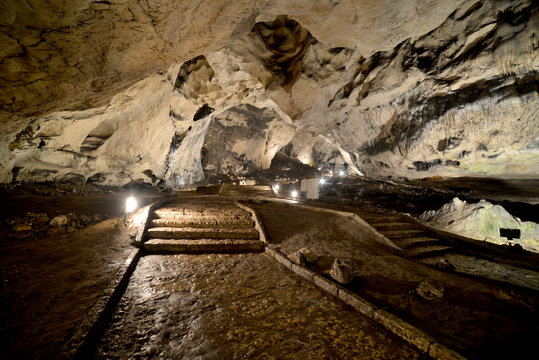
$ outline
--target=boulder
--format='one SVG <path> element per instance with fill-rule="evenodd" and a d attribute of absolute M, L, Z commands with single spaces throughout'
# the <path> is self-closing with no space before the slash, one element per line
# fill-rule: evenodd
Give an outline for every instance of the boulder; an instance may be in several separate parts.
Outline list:
<path fill-rule="evenodd" d="M 342 284 L 346 284 L 351 282 L 355 278 L 359 271 L 358 267 L 359 264 L 355 261 L 351 259 L 346 259 L 336 258 L 333 263 L 329 274 L 333 279 Z"/>
<path fill-rule="evenodd" d="M 420 215 L 420 219 L 424 221 L 429 222 L 431 226 L 439 228 L 443 230 L 456 233 L 463 236 L 485 241 L 499 245 L 519 245 L 528 251 L 539 252 L 539 225 L 533 222 L 527 221 L 522 221 L 511 214 L 500 205 L 496 205 L 484 200 L 474 203 L 468 203 L 455 197 L 452 201 L 444 205 L 437 210 L 430 210 L 425 212 Z M 510 240 L 500 235 L 500 228 L 519 229 L 521 232 L 520 238 Z"/>

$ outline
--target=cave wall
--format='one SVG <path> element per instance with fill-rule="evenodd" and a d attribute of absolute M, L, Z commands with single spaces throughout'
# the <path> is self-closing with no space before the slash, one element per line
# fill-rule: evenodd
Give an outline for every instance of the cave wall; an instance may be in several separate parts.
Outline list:
<path fill-rule="evenodd" d="M 308 164 L 330 170 L 347 165 L 356 172 L 375 175 L 416 173 L 420 171 L 525 174 L 539 174 L 538 48 L 539 22 L 538 7 L 534 1 L 315 1 L 246 1 L 150 2 L 124 1 L 22 2 L 7 0 L 0 5 L 1 92 L 0 99 L 0 182 L 21 181 L 75 180 L 120 185 L 136 179 L 173 186 L 194 183 L 215 172 L 242 175 L 267 166 L 278 148 Z M 263 155 L 250 165 L 240 166 L 241 151 L 232 153 L 234 145 L 255 133 L 247 129 L 236 132 L 218 128 L 224 118 L 245 106 L 252 110 L 245 122 L 263 134 L 249 149 Z M 260 125 L 260 113 L 272 114 L 278 134 Z"/>
<path fill-rule="evenodd" d="M 539 49 L 537 39 L 539 27 L 539 10 L 532 2 L 495 2 L 477 2 L 453 12 L 439 27 L 420 37 L 403 41 L 390 51 L 378 52 L 369 57 L 359 59 L 348 82 L 330 100 L 328 115 L 337 114 L 336 125 L 329 136 L 350 152 L 355 154 L 359 166 L 368 170 L 370 164 L 381 169 L 428 169 L 430 165 L 439 163 L 481 173 L 538 174 L 537 141 L 539 137 L 538 101 Z"/>
<path fill-rule="evenodd" d="M 16 116 L 41 115 L 59 110 L 80 110 L 106 105 L 114 95 L 157 71 L 164 71 L 173 63 L 182 63 L 199 55 L 206 54 L 218 49 L 229 40 L 242 37 L 250 31 L 257 21 L 263 21 L 264 17 L 286 14 L 302 24 L 318 39 L 336 46 L 357 47 L 364 55 L 382 49 L 387 50 L 407 37 L 422 34 L 439 25 L 451 11 L 463 1 L 416 0 L 404 1 L 399 4 L 392 0 L 311 0 L 235 0 L 192 0 L 188 1 L 160 0 L 143 1 L 133 0 L 107 0 L 103 1 L 83 0 L 3 0 L 0 5 L 0 87 L 4 90 L 0 94 L 0 120 Z M 416 19 L 418 13 L 425 15 L 421 22 Z"/>

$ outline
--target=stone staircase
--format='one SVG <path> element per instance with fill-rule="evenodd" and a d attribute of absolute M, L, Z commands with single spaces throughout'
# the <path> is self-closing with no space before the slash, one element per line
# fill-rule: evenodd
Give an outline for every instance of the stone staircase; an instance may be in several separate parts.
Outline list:
<path fill-rule="evenodd" d="M 427 258 L 435 256 L 439 256 L 452 251 L 452 247 L 445 244 L 439 237 L 432 233 L 422 225 L 403 215 L 378 213 L 374 212 L 365 212 L 358 215 L 378 231 L 402 249 L 407 257 L 414 258 Z"/>
<path fill-rule="evenodd" d="M 161 253 L 225 253 L 262 251 L 264 246 L 250 214 L 236 206 L 233 202 L 221 200 L 217 197 L 203 198 L 198 197 L 191 199 L 185 199 L 169 202 L 165 206 L 155 210 L 152 215 L 152 219 L 147 230 L 147 240 L 143 244 L 144 250 L 148 252 Z"/>
<path fill-rule="evenodd" d="M 266 197 L 272 197 L 273 194 L 271 190 L 271 186 L 261 185 L 243 185 L 223 184 L 219 194 L 221 196 L 235 197 L 244 198 L 251 198 L 259 196 Z"/>

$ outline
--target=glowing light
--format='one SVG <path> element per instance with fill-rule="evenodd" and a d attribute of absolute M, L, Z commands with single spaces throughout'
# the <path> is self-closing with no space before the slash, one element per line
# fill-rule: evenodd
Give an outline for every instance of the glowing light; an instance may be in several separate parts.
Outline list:
<path fill-rule="evenodd" d="M 341 170 L 339 173 L 340 176 L 344 176 L 344 171 Z"/>
<path fill-rule="evenodd" d="M 275 184 L 274 186 L 274 190 L 277 191 L 278 191 L 280 187 L 279 184 Z"/>
<path fill-rule="evenodd" d="M 137 207 L 137 202 L 135 198 L 133 197 L 128 197 L 126 200 L 126 209 L 125 207 L 126 213 L 128 213 L 133 212 Z"/>
<path fill-rule="evenodd" d="M 319 180 L 319 183 L 323 185 L 324 183 L 325 185 L 325 180 L 326 179 L 322 178 Z"/>
<path fill-rule="evenodd" d="M 295 189 L 291 194 L 293 198 L 296 198 L 298 195 L 298 193 Z"/>

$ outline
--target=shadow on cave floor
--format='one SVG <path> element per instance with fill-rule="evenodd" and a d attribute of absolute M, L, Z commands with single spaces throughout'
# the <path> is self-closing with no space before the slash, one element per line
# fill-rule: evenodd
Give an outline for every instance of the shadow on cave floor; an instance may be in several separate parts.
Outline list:
<path fill-rule="evenodd" d="M 0 190 L 0 294 L 0 359 L 55 359 L 61 347 L 77 329 L 85 315 L 100 296 L 132 250 L 131 237 L 136 229 L 123 225 L 122 214 L 128 190 L 88 186 L 51 184 L 32 185 L 28 184 Z M 136 194 L 141 206 L 165 195 L 152 190 L 140 191 Z M 66 220 L 60 226 L 48 226 L 57 215 Z"/>

